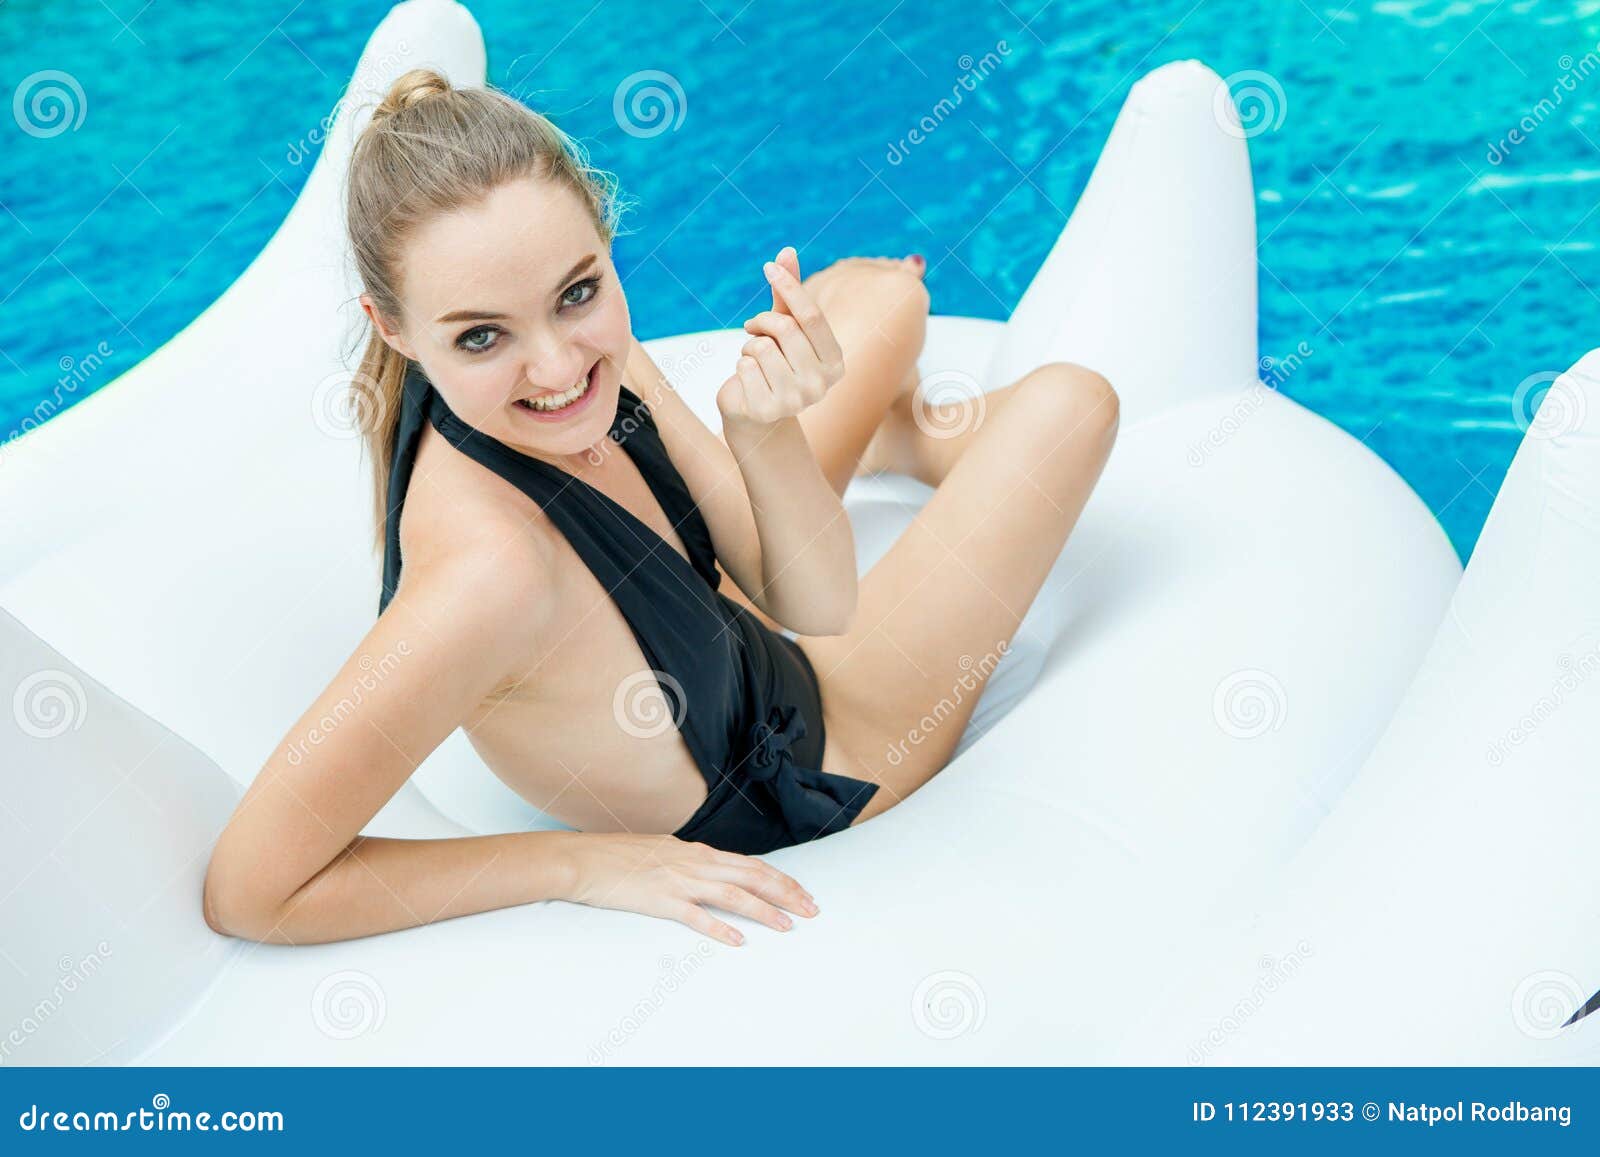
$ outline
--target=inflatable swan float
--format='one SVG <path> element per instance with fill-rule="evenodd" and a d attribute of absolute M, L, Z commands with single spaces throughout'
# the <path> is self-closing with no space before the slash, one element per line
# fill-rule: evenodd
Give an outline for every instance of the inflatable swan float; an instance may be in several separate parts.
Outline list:
<path fill-rule="evenodd" d="M 1366 447 L 1259 380 L 1253 199 L 1248 157 L 1221 80 L 1195 61 L 1165 65 L 1135 85 L 1071 220 L 1008 323 L 934 317 L 920 372 L 993 389 L 1046 359 L 1078 360 L 1110 376 L 1123 400 L 1122 435 L 1094 498 L 986 691 L 954 763 L 907 802 L 857 829 L 771 857 L 819 897 L 821 917 L 730 950 L 669 922 L 551 901 L 354 941 L 294 948 L 227 940 L 202 922 L 199 889 L 212 845 L 246 783 L 368 628 L 380 578 L 367 527 L 366 465 L 341 405 L 357 313 L 338 206 L 353 135 L 395 74 L 428 63 L 462 84 L 484 82 L 484 41 L 468 11 L 449 0 L 411 0 L 394 8 L 371 38 L 323 153 L 287 220 L 256 261 L 212 308 L 140 366 L 0 452 L 0 501 L 12 526 L 0 546 L 0 684 L 13 710 L 0 734 L 0 1063 L 299 1064 L 364 1063 L 1072 1063 L 1217 1060 L 1550 1062 L 1595 1055 L 1600 1017 L 1556 1030 L 1600 983 L 1600 922 L 1594 919 L 1600 636 L 1593 582 L 1600 553 L 1600 353 L 1555 383 L 1570 418 L 1556 434 L 1529 433 L 1466 577 L 1440 528 L 1411 490 Z M 549 824 L 487 772 L 458 731 L 374 819 L 368 834 L 430 838 Z M 858 478 L 846 498 L 865 570 L 931 493 L 911 479 Z M 714 390 L 743 335 L 733 330 L 652 341 L 650 351 L 714 429 Z M 1240 1019 L 1269 953 L 1282 983 Z"/>

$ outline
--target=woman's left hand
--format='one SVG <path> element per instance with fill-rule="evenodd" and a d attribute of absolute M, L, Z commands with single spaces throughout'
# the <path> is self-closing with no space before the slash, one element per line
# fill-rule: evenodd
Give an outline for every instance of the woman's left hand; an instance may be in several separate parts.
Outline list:
<path fill-rule="evenodd" d="M 753 335 L 743 348 L 736 372 L 720 388 L 716 399 L 725 424 L 734 423 L 757 426 L 779 422 L 817 403 L 844 375 L 842 350 L 824 315 L 800 280 L 798 258 L 794 247 L 784 247 L 775 262 L 765 263 L 764 271 L 772 291 L 773 307 L 744 322 L 744 330 Z"/>

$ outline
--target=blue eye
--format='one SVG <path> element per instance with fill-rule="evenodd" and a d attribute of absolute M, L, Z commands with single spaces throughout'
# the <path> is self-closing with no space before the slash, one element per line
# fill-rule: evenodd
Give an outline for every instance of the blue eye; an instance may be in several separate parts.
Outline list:
<path fill-rule="evenodd" d="M 576 283 L 567 289 L 561 297 L 562 304 L 568 306 L 577 306 L 586 304 L 597 295 L 600 282 L 599 277 L 592 277 Z"/>
<path fill-rule="evenodd" d="M 497 342 L 493 341 L 483 342 L 472 339 L 482 337 L 494 338 L 498 333 L 498 327 L 490 326 L 478 326 L 465 332 L 458 337 L 455 344 L 460 349 L 473 354 L 486 352 L 494 347 Z"/>

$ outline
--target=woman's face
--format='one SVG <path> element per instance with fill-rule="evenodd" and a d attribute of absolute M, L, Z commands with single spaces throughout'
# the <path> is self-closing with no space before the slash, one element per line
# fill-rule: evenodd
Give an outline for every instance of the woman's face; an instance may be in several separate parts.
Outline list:
<path fill-rule="evenodd" d="M 580 455 L 607 436 L 617 409 L 619 389 L 632 340 L 628 307 L 608 250 L 578 194 L 557 183 L 529 178 L 501 185 L 478 205 L 430 218 L 408 240 L 400 268 L 401 328 L 383 332 L 390 344 L 420 365 L 452 411 L 473 427 L 534 457 L 558 461 Z"/>

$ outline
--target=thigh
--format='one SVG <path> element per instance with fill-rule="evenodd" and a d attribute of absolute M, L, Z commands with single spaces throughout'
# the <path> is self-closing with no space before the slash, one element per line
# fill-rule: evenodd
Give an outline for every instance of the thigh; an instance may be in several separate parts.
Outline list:
<path fill-rule="evenodd" d="M 983 420 L 966 451 L 904 533 L 861 582 L 859 610 L 851 630 L 842 636 L 803 636 L 798 640 L 819 673 L 828 728 L 830 769 L 881 784 L 860 819 L 870 818 L 912 793 L 947 763 L 991 674 L 1057 558 L 1102 471 L 1114 440 L 1117 423 L 1117 397 L 1103 378 L 1079 367 L 1052 363 L 1020 380 L 1007 406 Z"/>

